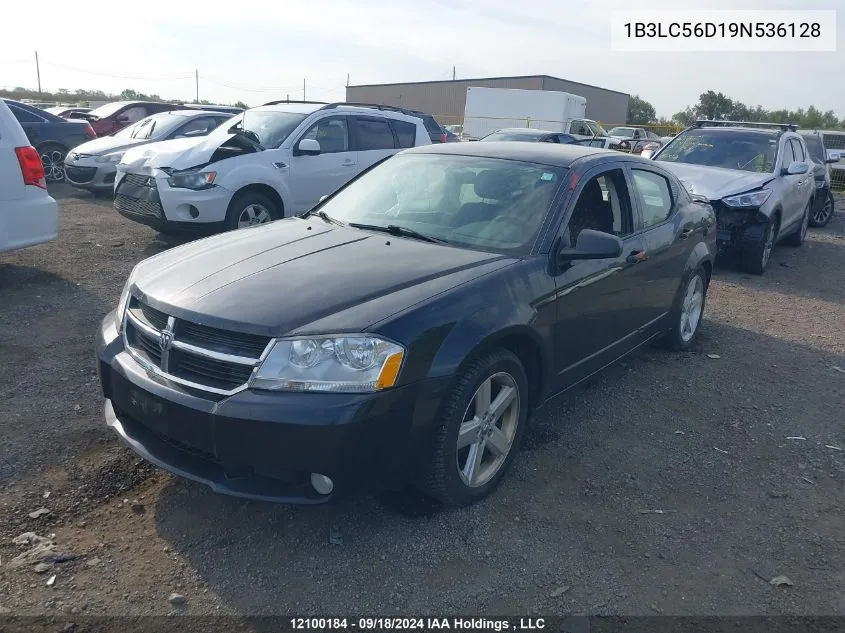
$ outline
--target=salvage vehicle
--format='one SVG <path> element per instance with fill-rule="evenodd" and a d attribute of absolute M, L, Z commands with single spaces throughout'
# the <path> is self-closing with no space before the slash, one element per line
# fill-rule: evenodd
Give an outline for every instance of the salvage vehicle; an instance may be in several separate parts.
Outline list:
<path fill-rule="evenodd" d="M 781 241 L 792 246 L 801 246 L 805 239 L 816 192 L 808 150 L 795 125 L 701 120 L 693 127 L 683 131 L 656 153 L 652 159 L 677 175 L 693 193 L 705 196 L 715 208 L 718 219 L 718 246 L 720 254 L 734 253 L 739 255 L 741 266 L 751 274 L 763 274 L 768 265 L 773 247 Z"/>
<path fill-rule="evenodd" d="M 152 227 L 161 232 L 210 232 L 248 227 L 306 211 L 365 169 L 405 148 L 432 143 L 422 120 L 387 106 L 357 104 L 278 101 L 248 110 L 204 138 L 168 140 L 128 150 L 117 167 L 114 207 L 125 217 Z"/>
<path fill-rule="evenodd" d="M 152 114 L 180 109 L 181 106 L 168 103 L 141 101 L 119 101 L 105 104 L 88 112 L 84 115 L 90 123 L 98 136 L 105 136 L 113 134 L 126 127 Z"/>
<path fill-rule="evenodd" d="M 61 182 L 65 180 L 64 159 L 70 149 L 96 137 L 93 127 L 85 121 L 71 120 L 59 117 L 33 106 L 9 99 L 2 99 L 18 121 L 26 134 L 30 144 L 35 147 L 40 157 L 48 183 Z"/>
<path fill-rule="evenodd" d="M 825 149 L 823 141 L 823 133 L 818 131 L 808 132 L 800 132 L 809 151 L 809 156 L 812 161 L 812 173 L 814 178 L 816 193 L 809 223 L 812 227 L 824 227 L 831 221 L 835 208 L 835 201 L 831 186 L 831 180 L 830 165 L 838 163 L 840 159 L 839 152 Z"/>
<path fill-rule="evenodd" d="M 15 250 L 53 240 L 58 235 L 58 203 L 48 194 L 44 168 L 38 151 L 30 143 L 24 130 L 5 101 L 0 98 L 0 252 Z"/>
<path fill-rule="evenodd" d="M 107 425 L 139 455 L 165 469 L 233 495 L 293 503 L 322 503 L 361 488 L 415 486 L 446 505 L 469 504 L 492 492 L 516 456 L 530 411 L 643 345 L 658 340 L 675 349 L 691 348 L 701 325 L 715 252 L 715 214 L 705 199 L 690 195 L 675 176 L 656 162 L 617 152 L 569 145 L 506 143 L 442 143 L 407 150 L 372 168 L 303 215 L 178 246 L 139 263 L 129 277 L 115 310 L 104 318 L 95 344 Z"/>
<path fill-rule="evenodd" d="M 586 139 L 578 138 L 570 134 L 553 132 L 534 128 L 504 128 L 496 131 L 478 140 L 488 142 L 514 141 L 525 142 L 544 142 L 562 144 L 573 144 L 591 147 L 608 147 L 609 138 L 590 138 Z"/>
<path fill-rule="evenodd" d="M 639 154 L 644 150 L 647 145 L 656 144 L 659 148 L 663 143 L 661 137 L 650 131 L 640 127 L 614 127 L 606 133 L 610 139 L 610 148 L 622 151 L 627 151 L 632 153 Z"/>
<path fill-rule="evenodd" d="M 232 117 L 232 114 L 215 111 L 207 111 L 190 109 L 154 114 L 111 135 L 92 140 L 76 147 L 65 157 L 65 173 L 68 182 L 75 187 L 98 193 L 111 193 L 114 189 L 116 166 L 129 148 L 169 139 L 194 138 L 205 136 Z"/>

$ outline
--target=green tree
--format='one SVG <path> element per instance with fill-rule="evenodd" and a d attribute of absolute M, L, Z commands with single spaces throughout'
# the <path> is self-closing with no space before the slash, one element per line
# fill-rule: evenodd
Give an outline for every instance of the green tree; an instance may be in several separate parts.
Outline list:
<path fill-rule="evenodd" d="M 644 125 L 656 122 L 656 112 L 654 106 L 637 95 L 630 96 L 627 117 L 627 124 Z"/>
<path fill-rule="evenodd" d="M 244 109 L 248 109 L 249 107 L 248 105 L 241 101 L 237 101 L 234 105 L 234 107 L 236 107 Z"/>
<path fill-rule="evenodd" d="M 697 117 L 713 120 L 722 120 L 730 118 L 736 107 L 733 101 L 721 92 L 717 93 L 711 90 L 701 94 L 698 103 L 695 107 L 694 110 Z"/>

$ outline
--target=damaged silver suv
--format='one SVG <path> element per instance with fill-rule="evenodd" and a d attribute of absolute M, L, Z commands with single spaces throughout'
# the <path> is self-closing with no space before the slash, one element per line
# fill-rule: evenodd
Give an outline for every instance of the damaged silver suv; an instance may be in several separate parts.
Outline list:
<path fill-rule="evenodd" d="M 707 197 L 717 213 L 719 254 L 737 253 L 743 268 L 752 274 L 762 274 L 767 267 L 773 247 L 781 241 L 792 246 L 801 246 L 805 238 L 816 191 L 811 170 L 811 159 L 805 143 L 794 125 L 717 121 L 698 121 L 695 126 L 680 133 L 659 151 L 653 158 L 679 177 L 692 193 Z"/>

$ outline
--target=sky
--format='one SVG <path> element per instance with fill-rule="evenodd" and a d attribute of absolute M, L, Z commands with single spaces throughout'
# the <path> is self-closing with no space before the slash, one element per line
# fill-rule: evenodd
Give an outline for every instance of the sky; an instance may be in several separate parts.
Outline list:
<path fill-rule="evenodd" d="M 199 98 L 221 103 L 243 101 L 252 106 L 273 99 L 344 100 L 347 78 L 355 84 L 451 79 L 454 66 L 458 78 L 543 74 L 640 95 L 666 117 L 698 101 L 698 94 L 711 89 L 753 106 L 795 109 L 812 105 L 845 118 L 845 4 L 840 0 L 814 0 L 811 7 L 803 0 L 744 0 L 742 9 L 837 9 L 837 52 L 788 53 L 639 53 L 611 51 L 610 17 L 613 10 L 737 8 L 737 0 L 518 0 L 241 0 L 224 3 L 146 0 L 130 13 L 124 3 L 95 5 L 41 0 L 37 28 L 10 28 L 7 21 L 0 42 L 0 87 L 36 87 L 35 49 L 39 54 L 42 87 L 49 90 L 86 88 L 118 93 L 126 88 L 187 101 L 196 97 L 195 70 L 199 76 Z M 3 14 L 25 10 L 20 3 L 13 3 Z M 21 14 L 18 24 L 33 25 L 31 17 Z"/>

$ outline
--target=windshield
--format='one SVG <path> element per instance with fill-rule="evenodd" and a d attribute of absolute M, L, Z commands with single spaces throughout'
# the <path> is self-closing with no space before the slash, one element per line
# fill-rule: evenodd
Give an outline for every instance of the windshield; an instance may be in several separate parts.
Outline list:
<path fill-rule="evenodd" d="M 308 115 L 304 113 L 283 112 L 271 110 L 254 109 L 243 113 L 233 118 L 213 131 L 211 136 L 225 136 L 233 126 L 255 134 L 260 145 L 265 148 L 279 147 L 287 138 Z"/>
<path fill-rule="evenodd" d="M 635 129 L 627 127 L 615 127 L 610 130 L 609 133 L 610 136 L 633 137 L 635 133 Z"/>
<path fill-rule="evenodd" d="M 91 116 L 98 118 L 105 118 L 113 114 L 128 104 L 125 102 L 112 102 L 114 103 L 109 103 L 92 110 L 88 114 Z"/>
<path fill-rule="evenodd" d="M 819 136 L 814 134 L 815 135 L 803 135 L 803 138 L 808 148 L 811 158 L 818 163 L 825 163 L 825 150 Z"/>
<path fill-rule="evenodd" d="M 452 245 L 507 254 L 524 254 L 529 251 L 548 214 L 552 199 L 564 170 L 537 164 L 479 157 L 427 154 L 418 155 L 396 155 L 355 181 L 319 207 L 319 211 L 344 223 L 400 227 Z"/>
<path fill-rule="evenodd" d="M 527 141 L 525 142 L 537 141 L 548 133 L 542 131 L 534 132 L 512 131 L 497 131 L 481 139 L 481 141 Z"/>
<path fill-rule="evenodd" d="M 165 136 L 187 121 L 188 117 L 167 113 L 159 113 L 142 119 L 136 123 L 121 130 L 113 135 L 120 138 L 143 139 L 156 139 Z"/>
<path fill-rule="evenodd" d="M 770 173 L 774 171 L 777 158 L 778 136 L 770 134 L 751 131 L 717 130 L 712 128 L 692 130 L 682 133 L 667 144 L 655 160 L 659 161 L 683 163 L 761 173 Z"/>

